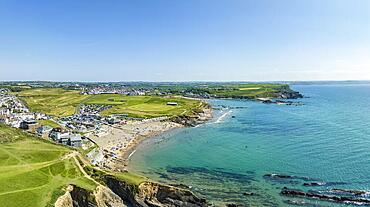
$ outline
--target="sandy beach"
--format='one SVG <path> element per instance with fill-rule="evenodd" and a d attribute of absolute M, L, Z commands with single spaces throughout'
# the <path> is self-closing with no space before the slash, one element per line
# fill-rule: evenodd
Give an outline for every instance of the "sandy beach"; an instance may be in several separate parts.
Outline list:
<path fill-rule="evenodd" d="M 140 121 L 129 121 L 125 124 L 103 125 L 101 131 L 96 133 L 91 133 L 87 135 L 92 140 L 100 147 L 94 151 L 96 152 L 89 153 L 88 156 L 94 164 L 102 168 L 106 168 L 119 171 L 125 170 L 126 161 L 137 145 L 143 141 L 144 139 L 152 137 L 173 129 L 183 127 L 183 125 L 165 120 L 164 118 L 157 118 L 153 119 L 148 119 Z"/>
<path fill-rule="evenodd" d="M 128 120 L 124 123 L 111 125 L 103 125 L 100 130 L 86 135 L 97 144 L 98 148 L 96 148 L 86 155 L 93 164 L 103 169 L 107 169 L 115 171 L 126 171 L 127 162 L 134 152 L 137 146 L 143 141 L 148 138 L 156 136 L 168 131 L 178 128 L 185 127 L 185 125 L 170 121 L 167 117 L 157 117 L 159 118 L 145 119 L 140 121 L 138 120 Z M 209 108 L 203 110 L 203 113 L 198 114 L 195 119 L 197 124 L 203 123 L 212 118 L 212 110 Z"/>

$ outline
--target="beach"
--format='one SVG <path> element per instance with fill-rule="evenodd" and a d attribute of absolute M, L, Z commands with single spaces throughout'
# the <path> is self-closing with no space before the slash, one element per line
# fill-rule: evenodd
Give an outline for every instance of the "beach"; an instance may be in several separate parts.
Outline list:
<path fill-rule="evenodd" d="M 139 120 L 128 120 L 122 123 L 107 125 L 102 125 L 100 130 L 85 135 L 98 146 L 87 154 L 87 158 L 95 165 L 101 168 L 120 172 L 122 171 L 126 171 L 128 161 L 135 152 L 137 146 L 146 139 L 160 135 L 171 130 L 188 126 L 186 123 L 189 122 L 199 124 L 204 123 L 212 117 L 212 110 L 206 107 L 203 111 L 191 117 L 184 117 L 175 121 L 166 117 L 161 117 Z"/>
<path fill-rule="evenodd" d="M 173 129 L 183 127 L 183 125 L 168 121 L 164 118 L 156 118 L 154 119 L 148 119 L 139 121 L 133 120 L 128 121 L 124 124 L 106 125 L 102 125 L 102 132 L 88 134 L 89 138 L 97 144 L 98 148 L 94 150 L 94 152 L 88 154 L 88 156 L 94 164 L 104 169 L 108 169 L 118 171 L 125 171 L 126 161 L 137 145 L 147 138 L 155 136 Z"/>

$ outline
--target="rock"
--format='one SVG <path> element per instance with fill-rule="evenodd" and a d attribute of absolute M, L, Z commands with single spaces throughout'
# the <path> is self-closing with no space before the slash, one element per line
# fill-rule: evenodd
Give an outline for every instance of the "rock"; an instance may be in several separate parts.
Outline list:
<path fill-rule="evenodd" d="M 111 189 L 101 185 L 102 186 L 98 186 L 94 192 L 95 199 L 98 207 L 112 207 L 110 206 L 119 207 L 126 207 L 126 206 L 120 197 L 111 191 Z"/>
<path fill-rule="evenodd" d="M 70 192 L 73 202 L 73 206 L 76 207 L 97 207 L 97 202 L 96 204 L 95 198 L 92 191 L 89 191 L 85 189 L 81 188 L 77 186 L 73 186 L 73 190 Z"/>
<path fill-rule="evenodd" d="M 292 176 L 283 174 L 266 174 L 262 177 L 268 178 L 266 177 L 275 178 L 289 179 L 294 178 Z"/>
<path fill-rule="evenodd" d="M 71 185 L 67 187 L 66 192 L 64 195 L 59 197 L 55 203 L 54 207 L 73 207 L 73 201 L 70 193 L 73 189 L 73 185 L 72 187 Z"/>
<path fill-rule="evenodd" d="M 363 196 L 365 191 L 352 190 L 348 190 L 334 189 L 330 192 L 349 193 L 353 194 L 353 196 L 345 195 L 346 196 L 327 195 L 311 191 L 309 192 L 305 192 L 301 190 L 291 189 L 285 187 L 281 190 L 281 194 L 285 196 L 298 197 L 321 200 L 348 204 L 366 205 L 370 205 L 370 200 L 367 199 L 363 197 L 357 197 L 359 196 Z"/>
<path fill-rule="evenodd" d="M 105 176 L 104 181 L 113 192 L 119 196 L 124 201 L 128 202 L 129 206 L 142 207 L 152 206 L 150 207 L 162 206 L 191 207 L 204 207 L 209 206 L 206 200 L 198 197 L 189 190 L 179 188 L 163 184 L 147 181 L 142 183 L 138 186 L 127 183 L 116 178 L 112 176 Z"/>
<path fill-rule="evenodd" d="M 226 207 L 242 207 L 244 206 L 240 204 L 230 203 L 231 204 L 227 204 Z"/>
<path fill-rule="evenodd" d="M 244 192 L 243 195 L 246 196 L 251 196 L 256 195 L 252 192 Z"/>
<path fill-rule="evenodd" d="M 311 182 L 309 183 L 303 183 L 303 186 L 323 186 L 327 184 L 324 182 Z"/>

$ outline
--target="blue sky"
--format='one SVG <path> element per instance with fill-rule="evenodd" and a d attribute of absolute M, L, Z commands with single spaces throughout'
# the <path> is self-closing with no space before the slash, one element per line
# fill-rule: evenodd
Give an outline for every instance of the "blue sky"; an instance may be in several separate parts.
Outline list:
<path fill-rule="evenodd" d="M 90 81 L 211 81 L 231 81 L 312 80 L 331 80 L 370 79 L 370 1 L 364 0 L 278 0 L 129 0 L 90 0 L 86 1 L 70 0 L 51 1 L 17 0 L 0 0 L 0 80 L 50 80 L 54 81 L 67 80 Z"/>

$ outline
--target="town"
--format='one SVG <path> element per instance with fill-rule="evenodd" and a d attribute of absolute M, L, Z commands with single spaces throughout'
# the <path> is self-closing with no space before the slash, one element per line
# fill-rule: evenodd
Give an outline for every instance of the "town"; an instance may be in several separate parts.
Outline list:
<path fill-rule="evenodd" d="M 85 105 L 81 104 L 78 108 L 77 113 L 71 116 L 56 119 L 55 117 L 38 112 L 31 112 L 23 102 L 16 95 L 11 95 L 9 89 L 0 89 L 0 124 L 5 124 L 15 128 L 19 128 L 36 135 L 44 139 L 48 139 L 57 143 L 77 148 L 81 147 L 86 148 L 91 147 L 95 142 L 83 135 L 90 132 L 98 136 L 102 133 L 102 125 L 125 123 L 126 116 L 115 116 L 103 117 L 99 115 L 99 112 L 109 108 L 111 106 L 91 105 Z"/>
<path fill-rule="evenodd" d="M 23 100 L 13 93 L 14 88 L 0 88 L 0 124 L 5 124 L 15 128 L 19 128 L 37 136 L 55 143 L 68 146 L 76 149 L 82 152 L 93 164 L 102 168 L 111 168 L 106 163 L 117 161 L 119 150 L 127 147 L 133 142 L 137 136 L 148 136 L 150 134 L 169 129 L 177 125 L 174 123 L 166 124 L 167 117 L 145 118 L 139 118 L 131 117 L 127 114 L 111 114 L 107 116 L 101 116 L 101 112 L 111 109 L 113 105 L 91 104 L 80 103 L 76 108 L 74 113 L 69 116 L 58 117 L 31 110 Z M 86 88 L 81 88 L 77 91 L 82 91 L 81 96 L 89 97 L 89 94 L 112 94 L 123 93 L 129 96 L 145 95 L 144 91 L 130 89 L 131 93 L 127 94 L 128 89 L 121 89 L 110 87 L 99 86 L 91 88 L 87 92 Z M 167 101 L 166 105 L 176 107 L 179 103 L 171 101 Z M 51 91 L 47 88 L 39 87 L 46 91 Z"/>

